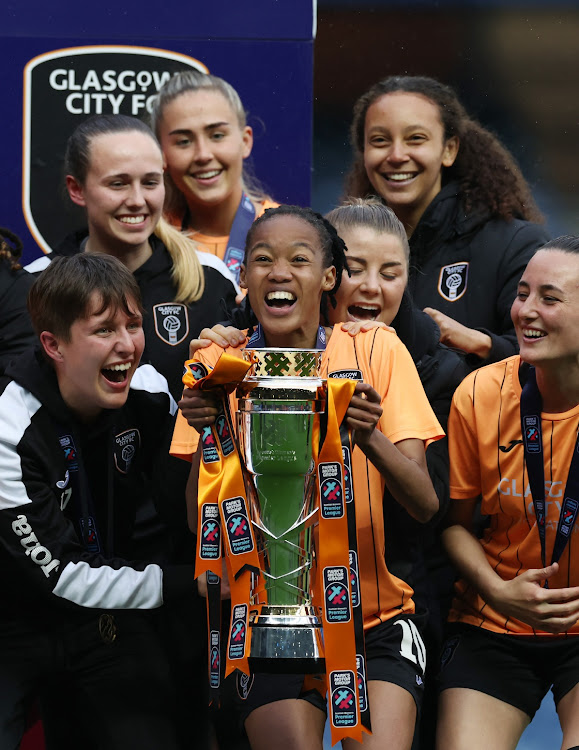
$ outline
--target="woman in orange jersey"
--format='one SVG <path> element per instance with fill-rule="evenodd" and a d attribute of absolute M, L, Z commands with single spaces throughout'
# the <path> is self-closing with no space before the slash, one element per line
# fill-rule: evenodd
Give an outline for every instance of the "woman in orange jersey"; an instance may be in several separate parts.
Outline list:
<path fill-rule="evenodd" d="M 221 78 L 191 70 L 178 73 L 163 86 L 154 102 L 152 112 L 152 126 L 161 144 L 166 162 L 166 190 L 165 212 L 170 222 L 189 234 L 203 250 L 214 254 L 223 259 L 238 281 L 246 234 L 254 219 L 262 214 L 265 208 L 275 206 L 250 177 L 243 165 L 252 152 L 253 134 L 246 121 L 246 114 L 236 90 Z"/>
<path fill-rule="evenodd" d="M 439 504 L 428 475 L 424 448 L 443 433 L 429 405 L 409 353 L 392 332 L 378 328 L 352 337 L 338 325 L 319 331 L 319 310 L 328 311 L 326 302 L 337 290 L 345 260 L 344 245 L 329 222 L 308 209 L 286 206 L 270 210 L 255 222 L 248 235 L 241 279 L 259 324 L 256 335 L 267 346 L 323 348 L 323 337 L 327 338 L 322 367 L 323 375 L 340 377 L 340 373 L 357 371 L 359 382 L 347 413 L 348 423 L 354 431 L 356 447 L 352 461 L 357 518 L 369 696 L 374 734 L 364 738 L 364 747 L 410 749 L 423 684 L 424 650 L 419 631 L 420 618 L 415 611 L 412 586 L 399 570 L 392 571 L 384 555 L 387 535 L 393 535 L 393 529 L 384 529 L 384 514 L 395 515 L 392 505 L 399 508 L 407 526 L 431 519 Z M 240 713 L 254 750 L 271 747 L 272 735 L 278 748 L 322 748 L 325 704 L 317 691 L 305 690 L 302 676 L 280 675 L 256 675 L 240 696 Z M 185 395 L 181 402 L 182 414 L 198 430 L 213 422 L 218 411 L 197 392 Z M 171 452 L 186 457 L 197 451 L 198 436 L 181 418 L 174 436 Z M 221 354 L 221 347 L 214 344 L 196 353 L 198 361 L 213 366 Z M 248 340 L 244 334 L 239 348 L 229 348 L 229 353 L 239 352 Z M 353 740 L 345 740 L 344 745 L 353 747 Z"/>
<path fill-rule="evenodd" d="M 579 337 L 579 237 L 564 236 L 549 242 L 531 259 L 521 278 L 511 312 L 521 354 L 491 365 L 469 376 L 456 391 L 449 421 L 451 469 L 451 517 L 442 539 L 461 576 L 449 620 L 451 632 L 442 655 L 440 713 L 436 746 L 442 750 L 513 750 L 548 689 L 552 689 L 563 732 L 562 750 L 579 748 L 579 576 L 576 517 L 579 506 Z M 480 541 L 472 533 L 475 507 L 479 496 L 489 523 Z"/>

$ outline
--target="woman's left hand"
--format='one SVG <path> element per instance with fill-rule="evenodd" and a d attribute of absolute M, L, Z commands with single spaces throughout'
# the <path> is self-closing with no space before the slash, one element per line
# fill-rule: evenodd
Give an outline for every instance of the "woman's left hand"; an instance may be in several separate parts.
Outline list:
<path fill-rule="evenodd" d="M 374 388 L 368 383 L 357 383 L 356 387 L 346 414 L 347 426 L 354 431 L 354 439 L 355 443 L 361 446 L 366 444 L 371 438 L 383 412 L 380 402 L 380 396 Z"/>
<path fill-rule="evenodd" d="M 441 312 L 435 309 L 427 307 L 423 309 L 434 321 L 438 326 L 440 330 L 440 342 L 450 347 L 464 351 L 466 353 L 476 354 L 483 359 L 487 357 L 490 352 L 492 343 L 490 336 L 480 331 L 473 329 L 467 327 Z"/>
<path fill-rule="evenodd" d="M 383 328 L 389 332 L 396 333 L 395 329 L 380 321 L 374 321 L 349 321 L 343 322 L 341 326 L 342 330 L 348 333 L 353 337 L 362 332 L 367 332 L 375 328 Z"/>

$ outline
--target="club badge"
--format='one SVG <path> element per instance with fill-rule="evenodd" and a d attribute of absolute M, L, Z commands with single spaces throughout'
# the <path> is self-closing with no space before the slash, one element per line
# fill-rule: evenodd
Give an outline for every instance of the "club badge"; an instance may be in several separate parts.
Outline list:
<path fill-rule="evenodd" d="M 128 474 L 140 448 L 141 440 L 139 430 L 135 428 L 131 428 L 115 436 L 114 441 L 114 457 L 115 465 L 118 471 L 123 474 Z"/>
<path fill-rule="evenodd" d="M 450 302 L 455 302 L 463 296 L 467 288 L 469 262 L 461 262 L 454 264 L 445 266 L 441 268 L 439 277 L 438 290 L 439 294 L 445 299 Z"/>
<path fill-rule="evenodd" d="M 153 306 L 153 310 L 155 330 L 158 337 L 171 346 L 176 346 L 182 342 L 189 334 L 189 321 L 186 306 L 181 303 L 161 303 Z"/>

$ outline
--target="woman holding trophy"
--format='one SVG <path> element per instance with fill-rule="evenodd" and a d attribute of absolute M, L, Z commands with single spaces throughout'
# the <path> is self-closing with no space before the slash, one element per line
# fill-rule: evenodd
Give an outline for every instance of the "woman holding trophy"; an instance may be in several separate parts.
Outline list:
<path fill-rule="evenodd" d="M 379 328 L 351 336 L 338 325 L 328 329 L 319 325 L 320 314 L 326 322 L 346 264 L 345 246 L 330 223 L 309 209 L 283 206 L 268 211 L 252 225 L 247 237 L 241 280 L 259 325 L 252 338 L 252 345 L 290 349 L 322 349 L 321 377 L 350 377 L 358 380 L 346 414 L 346 424 L 353 433 L 352 472 L 358 534 L 358 547 L 370 711 L 375 706 L 372 722 L 373 735 L 364 736 L 364 746 L 410 749 L 423 685 L 425 654 L 420 634 L 421 619 L 413 602 L 415 572 L 408 539 L 416 535 L 415 527 L 431 519 L 440 506 L 428 473 L 425 456 L 426 446 L 444 435 L 432 411 L 409 353 L 393 332 Z M 276 736 L 276 748 L 321 748 L 325 716 L 324 690 L 316 690 L 315 682 L 301 675 L 253 674 L 249 681 L 240 681 L 240 713 L 254 750 L 271 747 L 271 737 Z M 189 484 L 190 504 L 197 505 L 198 432 L 215 421 L 219 410 L 205 391 L 185 391 L 172 445 L 172 453 L 193 459 L 192 477 Z M 195 360 L 210 367 L 216 365 L 223 349 L 214 343 L 195 354 Z M 226 352 L 239 357 L 249 338 L 243 333 Z M 344 740 L 344 747 L 354 747 L 352 740 Z M 394 559 L 392 549 L 406 557 Z M 388 529 L 384 525 L 385 513 L 389 519 Z M 399 272 L 406 273 L 403 262 Z"/>

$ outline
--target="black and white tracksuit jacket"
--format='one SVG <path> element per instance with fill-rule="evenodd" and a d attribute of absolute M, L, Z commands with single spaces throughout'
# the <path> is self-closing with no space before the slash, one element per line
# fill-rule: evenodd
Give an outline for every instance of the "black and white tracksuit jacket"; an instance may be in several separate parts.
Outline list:
<path fill-rule="evenodd" d="M 139 367 L 134 375 L 126 404 L 119 410 L 107 410 L 90 426 L 79 424 L 62 400 L 54 371 L 37 350 L 29 351 L 10 364 L 0 382 L 0 621 L 22 620 L 40 622 L 69 613 L 71 608 L 81 614 L 96 609 L 155 609 L 170 599 L 194 593 L 193 566 L 169 566 L 131 561 L 131 537 L 136 508 L 151 493 L 162 516 L 185 526 L 184 490 L 188 469 L 182 470 L 181 462 L 168 456 L 168 447 L 176 405 L 169 394 L 166 381 L 150 364 Z M 98 530 L 100 552 L 91 543 L 91 531 Z"/>

